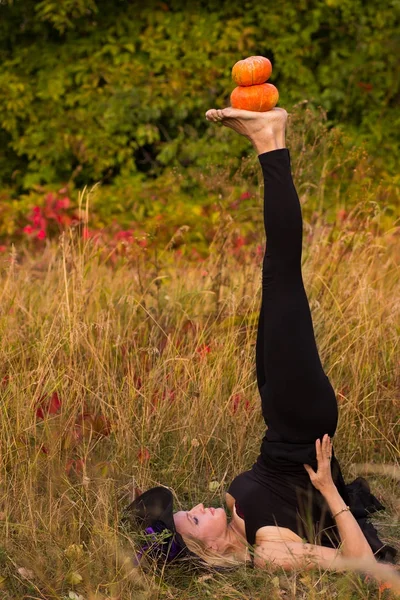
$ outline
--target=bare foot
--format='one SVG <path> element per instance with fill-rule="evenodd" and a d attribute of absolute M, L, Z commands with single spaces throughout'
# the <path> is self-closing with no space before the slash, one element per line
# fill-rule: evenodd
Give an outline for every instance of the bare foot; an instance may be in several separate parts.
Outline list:
<path fill-rule="evenodd" d="M 208 121 L 219 122 L 249 139 L 253 144 L 259 154 L 271 150 L 285 147 L 285 132 L 287 117 L 287 111 L 281 108 L 276 107 L 267 112 L 258 112 L 236 109 L 230 107 L 222 109 L 211 109 L 206 112 L 206 117 Z"/>

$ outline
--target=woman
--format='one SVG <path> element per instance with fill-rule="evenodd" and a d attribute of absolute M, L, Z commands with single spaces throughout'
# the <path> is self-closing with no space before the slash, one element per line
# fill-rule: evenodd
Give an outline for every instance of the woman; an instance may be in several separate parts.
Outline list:
<path fill-rule="evenodd" d="M 262 403 L 262 411 L 267 427 L 258 459 L 251 469 L 235 478 L 226 495 L 226 503 L 233 516 L 229 523 L 224 509 L 205 508 L 202 503 L 187 511 L 179 511 L 172 516 L 172 494 L 165 488 L 154 488 L 141 496 L 127 509 L 151 535 L 165 529 L 173 533 L 172 557 L 188 549 L 212 564 L 224 564 L 220 557 L 236 562 L 254 561 L 254 565 L 262 567 L 272 563 L 285 569 L 318 567 L 339 570 L 343 567 L 343 557 L 354 557 L 375 560 L 372 548 L 388 561 L 396 551 L 381 544 L 372 525 L 352 515 L 349 492 L 358 489 L 365 518 L 365 504 L 369 505 L 369 512 L 383 508 L 372 495 L 365 480 L 356 480 L 354 490 L 345 485 L 331 442 L 337 426 L 338 412 L 335 394 L 321 364 L 315 340 L 309 305 L 303 284 L 301 268 L 302 240 L 302 219 L 299 199 L 292 180 L 289 152 L 285 145 L 286 111 L 280 107 L 264 113 L 227 108 L 222 110 L 211 109 L 205 114 L 208 121 L 219 122 L 249 139 L 257 152 L 264 178 L 264 220 L 267 242 L 262 271 L 262 297 L 256 347 L 257 381 Z"/>

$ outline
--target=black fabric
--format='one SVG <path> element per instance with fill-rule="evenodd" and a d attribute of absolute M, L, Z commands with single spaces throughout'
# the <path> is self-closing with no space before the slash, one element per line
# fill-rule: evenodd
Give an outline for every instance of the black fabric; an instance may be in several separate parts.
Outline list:
<path fill-rule="evenodd" d="M 363 477 L 359 477 L 346 486 L 349 497 L 349 504 L 351 508 L 353 516 L 357 519 L 358 523 L 377 558 L 385 562 L 394 563 L 398 551 L 392 546 L 382 543 L 378 536 L 376 528 L 368 520 L 369 515 L 382 510 L 386 509 L 371 492 L 368 482 Z"/>
<path fill-rule="evenodd" d="M 302 244 L 302 219 L 300 203 L 292 178 L 289 151 L 285 148 L 258 155 L 264 178 L 264 222 L 267 241 L 262 270 L 262 295 L 256 347 L 257 382 L 261 397 L 263 416 L 269 428 L 276 433 L 283 442 L 315 443 L 316 438 L 328 433 L 332 438 L 336 429 L 338 417 L 337 403 L 334 391 L 322 367 L 315 339 L 310 309 L 303 283 L 301 266 Z"/>
<path fill-rule="evenodd" d="M 170 490 L 163 486 L 157 486 L 146 491 L 133 501 L 125 510 L 125 519 L 135 521 L 142 529 L 154 525 L 155 521 L 160 521 L 164 523 L 166 528 L 174 532 L 176 531 L 173 516 L 173 496 Z"/>
<path fill-rule="evenodd" d="M 250 470 L 237 476 L 227 491 L 236 499 L 245 517 L 246 535 L 250 544 L 254 544 L 257 529 L 266 525 L 277 525 L 291 529 L 309 542 L 334 547 L 339 543 L 339 534 L 323 496 L 313 487 L 303 464 L 308 463 L 316 470 L 315 440 L 327 433 L 333 438 L 337 427 L 338 409 L 334 390 L 322 367 L 315 339 L 310 309 L 303 283 L 301 266 L 302 244 L 302 219 L 300 202 L 292 179 L 289 149 L 283 148 L 258 155 L 264 178 L 264 222 L 267 241 L 262 270 L 262 294 L 256 346 L 256 368 L 263 415 L 267 428 L 257 461 Z M 353 483 L 346 487 L 337 459 L 332 457 L 332 476 L 345 503 L 361 511 L 359 522 L 374 552 L 383 545 L 366 520 L 365 505 L 365 491 Z M 370 496 L 367 502 L 376 502 Z"/>
<path fill-rule="evenodd" d="M 120 522 L 123 525 L 144 531 L 149 535 L 149 539 L 145 547 L 146 551 L 156 559 L 169 562 L 178 558 L 182 558 L 188 556 L 194 556 L 187 547 L 182 537 L 176 530 L 173 515 L 173 496 L 171 492 L 168 488 L 162 486 L 158 486 L 148 490 L 142 494 L 126 507 Z"/>
<path fill-rule="evenodd" d="M 258 529 L 266 525 L 286 527 L 292 530 L 307 542 L 336 548 L 340 540 L 336 525 L 331 516 L 328 505 L 321 494 L 312 485 L 309 477 L 303 466 L 293 463 L 290 469 L 280 470 L 278 466 L 272 462 L 267 463 L 260 454 L 257 461 L 250 470 L 241 474 L 234 479 L 228 491 L 236 500 L 245 520 L 246 536 L 249 544 L 254 545 Z M 348 501 L 347 491 L 342 479 L 338 462 L 333 458 L 332 470 L 334 480 L 344 499 Z"/>

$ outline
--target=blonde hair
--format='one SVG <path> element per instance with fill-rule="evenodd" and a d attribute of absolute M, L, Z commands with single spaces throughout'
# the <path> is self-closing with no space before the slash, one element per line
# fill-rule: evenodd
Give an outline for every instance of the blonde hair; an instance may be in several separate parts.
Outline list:
<path fill-rule="evenodd" d="M 224 552 L 220 552 L 209 548 L 203 541 L 186 535 L 181 534 L 183 539 L 189 550 L 195 554 L 208 565 L 216 567 L 238 567 L 245 564 L 245 560 L 240 560 L 235 556 L 234 551 L 235 550 L 234 546 L 228 546 Z"/>

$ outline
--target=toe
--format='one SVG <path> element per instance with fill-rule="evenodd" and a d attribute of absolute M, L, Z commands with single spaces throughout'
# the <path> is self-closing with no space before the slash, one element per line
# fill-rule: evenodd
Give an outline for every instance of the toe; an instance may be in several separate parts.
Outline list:
<path fill-rule="evenodd" d="M 221 110 L 222 116 L 226 118 L 233 117 L 237 111 L 231 107 L 228 107 Z"/>
<path fill-rule="evenodd" d="M 206 116 L 207 120 L 215 121 L 216 119 L 217 113 L 216 109 L 211 109 L 206 112 Z"/>

